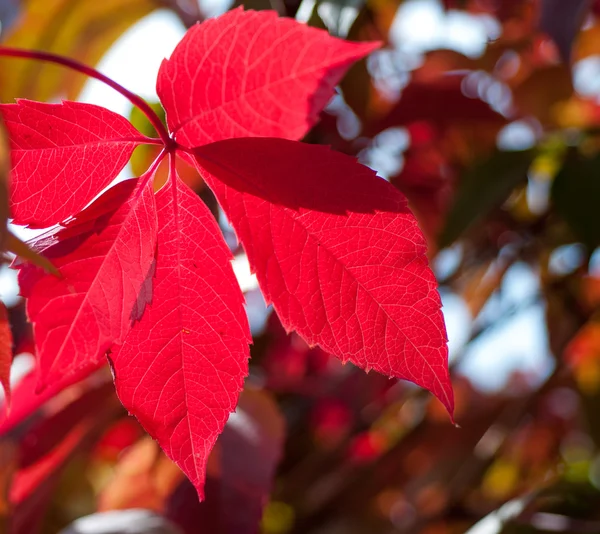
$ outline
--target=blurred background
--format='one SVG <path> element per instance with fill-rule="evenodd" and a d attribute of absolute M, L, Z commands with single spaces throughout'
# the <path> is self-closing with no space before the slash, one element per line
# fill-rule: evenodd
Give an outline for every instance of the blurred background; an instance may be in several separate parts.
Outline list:
<path fill-rule="evenodd" d="M 440 284 L 448 333 L 459 428 L 455 428 L 436 399 L 409 384 L 347 366 L 285 331 L 266 307 L 241 249 L 209 190 L 190 168 L 179 171 L 214 212 L 235 255 L 234 267 L 245 293 L 254 338 L 250 375 L 238 409 L 220 437 L 210 463 L 206 503 L 198 504 L 194 488 L 118 404 L 107 370 L 58 394 L 17 425 L 6 419 L 0 427 L 0 520 L 7 533 L 55 533 L 82 515 L 140 507 L 152 511 L 165 532 L 204 533 L 322 534 L 424 533 L 600 533 L 600 93 L 600 0 L 275 0 L 102 0 L 0 0 L 1 43 L 5 45 L 56 52 L 92 65 L 154 105 L 157 68 L 192 24 L 241 5 L 249 9 L 271 9 L 349 40 L 381 40 L 383 47 L 351 69 L 306 142 L 324 144 L 357 157 L 405 193 L 429 243 L 430 259 Z M 0 99 L 7 103 L 18 97 L 52 102 L 72 98 L 101 105 L 128 117 L 145 134 L 151 126 L 117 92 L 66 70 L 30 61 L 0 61 Z M 4 265 L 0 273 L 0 297 L 6 305 L 13 338 L 12 382 L 17 384 L 32 366 L 33 341 L 14 272 Z M 139 147 L 122 178 L 139 175 L 155 157 L 154 147 Z M 127 532 L 95 524 L 68 532 Z M 32 235 L 30 230 L 12 227 L 23 239 Z"/>

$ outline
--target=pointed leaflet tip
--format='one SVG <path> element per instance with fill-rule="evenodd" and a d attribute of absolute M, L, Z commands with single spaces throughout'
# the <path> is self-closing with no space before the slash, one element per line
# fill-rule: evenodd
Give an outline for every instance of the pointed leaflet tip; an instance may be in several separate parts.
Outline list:
<path fill-rule="evenodd" d="M 157 92 L 166 111 L 168 125 L 179 143 L 192 147 L 228 138 L 245 137 L 280 137 L 292 139 L 301 139 L 317 121 L 319 114 L 333 95 L 335 87 L 353 63 L 379 47 L 380 43 L 353 43 L 332 37 L 325 31 L 309 27 L 289 18 L 280 18 L 272 11 L 245 11 L 240 8 L 190 28 L 169 59 L 162 62 L 157 81 Z"/>
<path fill-rule="evenodd" d="M 208 456 L 230 413 L 234 410 L 248 370 L 250 334 L 241 293 L 231 265 L 232 256 L 211 213 L 198 196 L 177 178 L 172 176 L 156 195 L 158 215 L 158 250 L 152 302 L 122 344 L 111 356 L 116 377 L 115 384 L 118 396 L 125 408 L 136 417 L 149 434 L 157 440 L 164 451 L 186 474 L 202 499 Z"/>
<path fill-rule="evenodd" d="M 327 351 L 362 368 L 409 380 L 431 391 L 452 415 L 454 401 L 448 368 L 447 336 L 436 281 L 427 261 L 425 240 L 403 196 L 398 190 L 350 157 L 332 151 L 325 147 L 278 139 L 246 138 L 216 142 L 196 149 L 197 162 L 204 179 L 214 193 L 244 247 L 266 299 L 271 299 L 285 329 L 295 329 L 309 344 L 317 344 Z"/>

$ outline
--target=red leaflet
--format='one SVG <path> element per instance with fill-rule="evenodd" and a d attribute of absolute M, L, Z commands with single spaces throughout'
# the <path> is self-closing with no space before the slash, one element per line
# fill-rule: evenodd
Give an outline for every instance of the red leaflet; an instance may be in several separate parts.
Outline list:
<path fill-rule="evenodd" d="M 198 148 L 195 152 L 205 180 L 214 192 L 243 245 L 267 302 L 272 302 L 285 328 L 299 332 L 307 341 L 363 368 L 406 379 L 432 391 L 452 414 L 453 400 L 447 365 L 446 333 L 434 276 L 427 264 L 425 240 L 401 193 L 351 158 L 323 147 L 278 139 L 249 138 L 223 141 Z"/>
<path fill-rule="evenodd" d="M 177 463 L 196 487 L 202 499 L 207 458 L 230 413 L 234 410 L 248 369 L 250 335 L 241 293 L 230 264 L 231 255 L 209 210 L 188 187 L 177 178 L 170 180 L 156 195 L 159 233 L 158 238 L 157 266 L 152 301 L 140 321 L 111 358 L 118 396 L 123 404 L 158 442 L 167 455 Z"/>
<path fill-rule="evenodd" d="M 37 227 L 46 227 L 59 222 L 78 211 L 115 178 L 128 161 L 135 147 L 145 139 L 126 119 L 101 107 L 83 103 L 67 102 L 60 104 L 49 104 L 20 100 L 15 104 L 1 104 L 0 110 L 10 137 L 12 167 L 10 204 L 15 223 Z"/>
<path fill-rule="evenodd" d="M 10 488 L 9 497 L 12 507 L 10 521 L 10 532 L 28 534 L 38 531 L 37 524 L 42 520 L 44 510 L 52 497 L 52 491 L 68 461 L 76 454 L 89 448 L 121 409 L 117 402 L 109 383 L 105 382 L 87 390 L 61 410 L 47 414 L 24 434 L 19 445 L 19 468 L 15 474 Z M 89 410 L 90 406 L 95 407 L 102 406 L 102 410 Z"/>
<path fill-rule="evenodd" d="M 8 318 L 8 312 L 5 305 L 0 301 L 0 384 L 4 391 L 5 395 L 5 404 L 9 409 L 11 401 L 10 374 L 10 370 L 12 362 L 12 336 L 10 328 L 10 324 Z"/>
<path fill-rule="evenodd" d="M 418 121 L 426 121 L 445 124 L 453 123 L 487 124 L 496 124 L 500 126 L 507 121 L 501 114 L 491 108 L 489 104 L 481 99 L 467 96 L 464 91 L 464 84 L 467 77 L 463 72 L 459 74 L 445 74 L 432 79 L 420 80 L 414 80 L 404 88 L 397 103 L 384 118 L 371 127 L 374 132 L 379 132 L 387 128 L 409 124 Z"/>
<path fill-rule="evenodd" d="M 169 128 L 179 143 L 191 147 L 228 138 L 258 136 L 301 139 L 317 121 L 318 114 L 331 98 L 335 87 L 352 63 L 379 47 L 379 43 L 352 43 L 333 38 L 323 31 L 311 28 L 288 18 L 278 18 L 276 13 L 271 11 L 252 12 L 236 9 L 216 19 L 210 20 L 189 30 L 168 60 L 164 60 L 158 75 L 157 92 L 166 111 Z"/>
<path fill-rule="evenodd" d="M 140 189 L 136 187 L 136 179 L 119 183 L 115 188 L 129 190 L 129 199 L 106 222 L 106 226 L 98 233 L 91 233 L 84 238 L 80 235 L 58 243 L 46 251 L 47 256 L 54 258 L 54 264 L 59 268 L 62 278 L 47 274 L 37 267 L 25 266 L 20 274 L 20 284 L 24 293 L 28 298 L 28 314 L 34 325 L 39 362 L 39 390 L 72 373 L 85 369 L 94 370 L 105 353 L 113 344 L 122 342 L 133 323 L 143 312 L 143 302 L 136 302 L 152 267 L 156 249 L 157 222 L 151 181 Z M 71 253 L 71 240 L 76 240 L 77 247 Z"/>

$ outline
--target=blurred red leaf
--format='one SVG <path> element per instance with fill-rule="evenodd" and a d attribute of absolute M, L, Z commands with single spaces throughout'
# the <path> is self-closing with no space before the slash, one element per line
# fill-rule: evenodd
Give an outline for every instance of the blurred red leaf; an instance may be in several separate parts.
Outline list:
<path fill-rule="evenodd" d="M 426 121 L 438 124 L 486 122 L 501 124 L 507 121 L 502 115 L 490 107 L 488 103 L 479 98 L 466 96 L 464 85 L 467 78 L 465 74 L 450 74 L 446 73 L 432 78 L 414 79 L 404 88 L 396 105 L 387 113 L 385 117 L 371 126 L 371 132 L 377 132 L 395 126 L 401 126 L 418 121 Z"/>
<path fill-rule="evenodd" d="M 12 392 L 12 398 L 13 402 L 9 413 L 7 413 L 6 404 L 2 411 L 2 417 L 0 417 L 0 434 L 3 435 L 10 431 L 22 423 L 33 414 L 48 401 L 56 396 L 61 392 L 74 385 L 86 378 L 91 373 L 86 369 L 79 373 L 76 373 L 54 383 L 40 394 L 36 394 L 35 390 L 38 378 L 38 371 L 35 369 L 28 373 L 21 379 Z M 99 362 L 97 368 L 106 364 L 105 362 Z"/>
<path fill-rule="evenodd" d="M 111 384 L 106 382 L 85 392 L 62 409 L 42 419 L 24 435 L 19 445 L 18 466 L 10 490 L 9 498 L 12 506 L 10 534 L 31 534 L 36 531 L 45 509 L 52 495 L 52 490 L 64 467 L 74 454 L 91 446 L 119 407 L 114 396 Z M 89 409 L 90 403 L 103 409 L 92 412 Z"/>
<path fill-rule="evenodd" d="M 592 0 L 573 0 L 566 2 L 559 0 L 540 0 L 541 4 L 540 24 L 540 29 L 546 33 L 553 39 L 557 46 L 563 61 L 569 64 L 571 57 L 571 51 L 574 39 L 582 25 L 586 14 L 591 6 Z"/>
<path fill-rule="evenodd" d="M 6 410 L 10 409 L 11 400 L 10 371 L 12 363 L 12 336 L 8 316 L 8 312 L 4 303 L 0 302 L 0 384 L 4 390 Z"/>

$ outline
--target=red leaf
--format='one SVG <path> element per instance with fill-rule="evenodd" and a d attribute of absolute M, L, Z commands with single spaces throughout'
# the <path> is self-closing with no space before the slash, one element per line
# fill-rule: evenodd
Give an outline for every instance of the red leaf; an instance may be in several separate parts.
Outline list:
<path fill-rule="evenodd" d="M 10 406 L 11 402 L 10 373 L 12 362 L 12 337 L 9 320 L 8 319 L 8 312 L 4 303 L 0 302 L 0 384 L 4 390 L 5 396 L 5 404 L 8 410 Z"/>
<path fill-rule="evenodd" d="M 52 496 L 52 491 L 63 468 L 71 456 L 75 453 L 90 430 L 92 420 L 87 420 L 75 425 L 64 437 L 58 446 L 42 459 L 15 474 L 10 490 L 9 498 L 14 509 L 11 518 L 11 534 L 36 532 L 42 519 L 44 510 Z"/>
<path fill-rule="evenodd" d="M 280 459 L 285 436 L 285 422 L 274 399 L 261 390 L 246 389 L 240 398 L 238 410 L 231 417 L 218 444 L 220 448 L 217 458 L 220 464 L 220 509 L 221 523 L 228 534 L 253 534 L 258 531 L 263 509 L 268 500 L 271 490 L 276 467 Z M 237 510 L 233 515 L 230 510 Z"/>
<path fill-rule="evenodd" d="M 214 192 L 244 247 L 267 302 L 272 302 L 286 330 L 295 330 L 311 344 L 318 344 L 324 349 L 367 370 L 374 369 L 384 374 L 406 379 L 432 391 L 452 414 L 453 399 L 447 364 L 447 338 L 434 276 L 427 264 L 425 240 L 401 193 L 351 158 L 323 147 L 276 139 L 249 138 L 223 141 L 198 148 L 196 152 L 204 179 Z"/>
<path fill-rule="evenodd" d="M 38 376 L 37 370 L 32 370 L 22 378 L 12 392 L 12 406 L 9 414 L 7 412 L 5 407 L 4 412 L 0 418 L 0 435 L 4 435 L 11 430 L 22 423 L 33 414 L 48 401 L 59 394 L 62 391 L 86 378 L 91 373 L 87 368 L 81 372 L 66 377 L 59 381 L 54 383 L 39 394 L 35 394 L 35 388 Z M 106 363 L 104 362 L 99 362 L 97 368 Z"/>
<path fill-rule="evenodd" d="M 0 108 L 10 139 L 12 167 L 10 204 L 15 223 L 37 227 L 46 227 L 61 221 L 80 210 L 122 170 L 137 145 L 145 139 L 126 119 L 101 107 L 83 103 L 65 102 L 58 104 L 47 104 L 24 100 L 20 100 L 15 104 L 2 104 Z"/>
<path fill-rule="evenodd" d="M 99 406 L 107 407 L 111 397 L 115 398 L 113 404 L 117 406 L 112 383 L 106 376 L 103 383 L 89 386 L 86 390 L 56 413 L 46 412 L 45 417 L 36 422 L 22 437 L 19 449 L 19 467 L 23 469 L 36 464 L 55 449 L 72 427 L 86 419 L 94 419 L 93 414 L 98 411 Z"/>
<path fill-rule="evenodd" d="M 19 469 L 15 475 L 10 490 L 9 498 L 13 506 L 10 533 L 27 533 L 36 532 L 44 510 L 53 496 L 52 491 L 68 461 L 77 453 L 90 448 L 108 424 L 121 409 L 116 400 L 110 383 L 105 382 L 86 391 L 65 407 L 41 420 L 22 437 L 19 450 Z"/>
<path fill-rule="evenodd" d="M 488 103 L 478 98 L 467 96 L 463 90 L 463 84 L 466 77 L 464 74 L 446 74 L 433 79 L 423 80 L 414 80 L 404 88 L 397 104 L 389 111 L 388 115 L 372 127 L 373 134 L 389 127 L 405 125 L 417 121 L 429 121 L 442 124 L 461 123 L 483 123 L 502 124 L 507 121 L 503 116 L 491 108 Z"/>
<path fill-rule="evenodd" d="M 38 388 L 42 389 L 68 375 L 84 369 L 94 370 L 104 354 L 114 343 L 121 343 L 143 309 L 146 292 L 142 290 L 142 301 L 136 303 L 151 270 L 156 250 L 157 222 L 151 181 L 141 189 L 136 188 L 137 180 L 130 180 L 117 184 L 116 188 L 130 191 L 129 200 L 116 210 L 99 233 L 88 234 L 84 240 L 81 234 L 73 238 L 79 247 L 53 260 L 63 278 L 47 274 L 37 267 L 25 266 L 20 274 L 20 284 L 28 300 L 28 315 L 33 323 L 40 369 Z M 52 248 L 69 249 L 69 240 L 61 241 L 58 236 L 58 243 L 45 252 L 53 258 Z M 109 193 L 112 199 L 115 193 Z"/>
<path fill-rule="evenodd" d="M 188 31 L 169 59 L 163 61 L 158 75 L 157 92 L 167 113 L 167 122 L 177 141 L 189 147 L 229 138 L 252 136 L 268 136 L 300 139 L 318 121 L 318 114 L 333 95 L 333 90 L 352 63 L 377 48 L 379 43 L 351 43 L 329 36 L 327 32 L 308 27 L 288 18 L 278 18 L 276 13 L 271 11 L 254 12 L 237 9 L 196 26 Z"/>
<path fill-rule="evenodd" d="M 230 264 L 231 255 L 209 210 L 195 194 L 178 179 L 171 179 L 156 195 L 159 231 L 156 274 L 153 299 L 140 321 L 112 357 L 117 392 L 122 403 L 158 442 L 167 455 L 178 464 L 195 486 L 202 499 L 207 458 L 230 413 L 234 410 L 247 372 L 248 346 L 251 339 L 243 304 L 243 297 Z"/>

